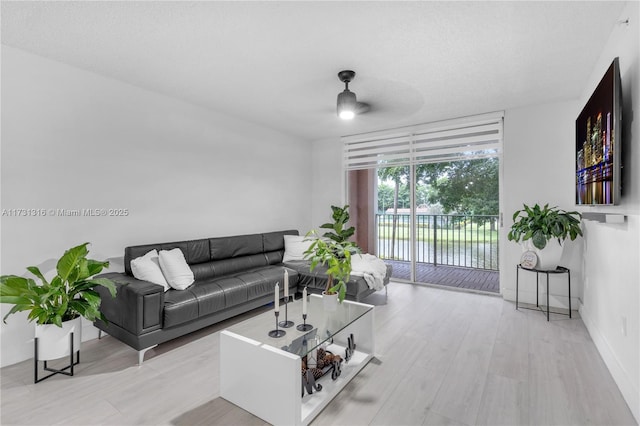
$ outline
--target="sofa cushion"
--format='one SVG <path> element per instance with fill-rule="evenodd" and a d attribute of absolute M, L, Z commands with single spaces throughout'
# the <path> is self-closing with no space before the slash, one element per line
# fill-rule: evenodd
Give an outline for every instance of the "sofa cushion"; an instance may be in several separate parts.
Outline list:
<path fill-rule="evenodd" d="M 281 251 L 275 251 L 264 253 L 266 259 L 268 264 L 270 265 L 274 265 L 282 263 L 283 260 L 284 250 L 279 250 Z"/>
<path fill-rule="evenodd" d="M 303 260 L 301 261 L 292 261 L 284 263 L 284 265 L 292 270 L 296 271 L 296 274 L 298 274 L 298 287 L 301 291 L 304 287 L 315 288 L 315 277 L 318 273 L 318 269 L 314 269 L 313 273 L 310 270 L 310 262 Z M 324 290 L 324 287 L 321 289 Z"/>
<path fill-rule="evenodd" d="M 187 263 L 182 251 L 178 248 L 170 250 L 161 250 L 159 253 L 159 261 L 162 272 L 171 287 L 177 290 L 183 290 L 190 286 L 194 281 L 194 274 Z"/>
<path fill-rule="evenodd" d="M 262 234 L 263 238 L 263 248 L 264 252 L 283 251 L 285 247 L 284 235 L 297 235 L 299 234 L 297 230 L 285 230 L 287 231 L 282 231 L 266 233 Z"/>
<path fill-rule="evenodd" d="M 251 268 L 235 274 L 215 279 L 213 282 L 217 283 L 225 292 L 227 305 L 253 300 L 273 293 L 276 282 L 280 282 L 282 288 L 284 277 L 284 270 L 282 266 L 272 266 L 270 265 L 257 268 Z M 291 285 L 298 274 L 294 271 L 290 271 L 290 290 L 294 291 L 296 287 Z"/>
<path fill-rule="evenodd" d="M 210 261 L 210 248 L 208 239 L 201 239 L 199 240 L 193 240 L 187 242 L 187 252 L 184 254 L 188 264 L 195 264 Z"/>
<path fill-rule="evenodd" d="M 243 282 L 246 290 L 247 300 L 252 300 L 273 293 L 277 279 L 265 279 L 265 277 L 257 271 L 248 271 L 235 275 L 235 277 Z M 282 277 L 279 282 L 282 286 Z"/>
<path fill-rule="evenodd" d="M 284 293 L 283 281 L 284 283 L 284 269 L 282 265 L 275 267 L 270 267 L 260 268 L 256 270 L 264 279 L 270 281 L 274 283 L 279 282 L 282 290 Z M 289 275 L 289 295 L 294 295 L 298 288 L 298 275 L 297 271 L 293 269 L 287 268 Z M 274 291 L 274 285 L 271 285 L 270 291 Z"/>
<path fill-rule="evenodd" d="M 165 278 L 161 270 L 159 263 L 158 251 L 154 249 L 144 255 L 135 259 L 131 260 L 131 268 L 134 278 L 141 280 L 146 281 L 163 286 L 165 291 L 169 289 L 170 287 Z"/>
<path fill-rule="evenodd" d="M 285 248 L 284 235 L 291 235 L 298 236 L 298 230 L 287 230 L 285 231 L 272 232 L 263 234 L 263 248 L 265 256 L 269 265 L 274 265 L 282 263 Z"/>
<path fill-rule="evenodd" d="M 220 260 L 209 262 L 211 268 L 215 277 L 220 277 L 229 275 L 248 270 L 259 267 L 267 266 L 267 260 L 264 254 L 256 254 L 254 255 L 244 256 Z"/>
<path fill-rule="evenodd" d="M 292 235 L 284 235 L 285 250 L 283 258 L 283 262 L 296 261 L 305 260 L 304 252 L 308 250 L 310 245 L 313 243 L 312 239 L 304 236 Z"/>
<path fill-rule="evenodd" d="M 246 302 L 248 299 L 247 292 L 247 288 L 244 281 L 234 276 L 216 278 L 215 283 L 224 291 L 225 299 L 225 306 L 230 307 Z"/>
<path fill-rule="evenodd" d="M 142 256 L 148 252 L 154 249 L 158 251 L 165 250 L 170 250 L 176 248 L 180 248 L 184 253 L 188 251 L 187 241 L 182 241 L 184 242 L 179 242 L 163 244 L 147 244 L 143 245 L 126 247 L 125 252 L 124 260 L 125 272 L 129 275 L 133 275 L 130 266 L 130 262 L 134 259 Z"/>
<path fill-rule="evenodd" d="M 253 234 L 251 235 L 246 235 L 227 237 L 209 239 L 210 251 L 210 256 L 211 260 L 216 260 L 232 258 L 240 256 L 252 255 L 264 252 L 263 251 L 262 234 Z"/>
<path fill-rule="evenodd" d="M 193 271 L 196 282 L 213 278 L 217 275 L 215 273 L 214 266 L 215 262 L 208 262 L 190 265 L 192 271 Z"/>
<path fill-rule="evenodd" d="M 172 289 L 165 293 L 164 311 L 163 318 L 163 327 L 167 328 L 187 322 L 199 318 L 199 310 L 198 301 L 196 295 L 189 289 L 181 291 Z"/>
<path fill-rule="evenodd" d="M 225 293 L 223 289 L 218 284 L 215 279 L 209 279 L 211 280 L 198 281 L 188 290 L 194 294 L 197 300 L 199 317 L 200 316 L 208 315 L 217 312 L 226 308 Z"/>
<path fill-rule="evenodd" d="M 310 269 L 310 261 L 303 260 L 305 261 L 295 261 L 285 262 L 284 265 L 289 268 L 296 270 L 300 277 L 297 284 L 301 287 L 307 287 L 310 289 L 317 289 L 321 291 L 325 290 L 328 279 L 326 273 L 327 267 L 319 264 L 312 272 Z M 358 289 L 353 287 L 352 280 L 353 282 L 353 276 L 349 283 L 347 283 L 347 294 L 351 294 L 350 290 L 354 292 Z"/>

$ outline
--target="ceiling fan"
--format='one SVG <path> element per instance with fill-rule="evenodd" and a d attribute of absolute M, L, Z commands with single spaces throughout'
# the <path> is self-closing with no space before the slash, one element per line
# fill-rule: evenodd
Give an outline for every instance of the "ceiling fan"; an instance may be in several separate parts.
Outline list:
<path fill-rule="evenodd" d="M 351 70 L 343 70 L 338 73 L 338 77 L 345 85 L 344 91 L 338 94 L 337 101 L 337 114 L 341 119 L 348 120 L 353 119 L 356 114 L 361 114 L 369 111 L 370 105 L 366 103 L 357 101 L 355 93 L 350 91 L 348 86 L 355 76 L 355 72 Z"/>

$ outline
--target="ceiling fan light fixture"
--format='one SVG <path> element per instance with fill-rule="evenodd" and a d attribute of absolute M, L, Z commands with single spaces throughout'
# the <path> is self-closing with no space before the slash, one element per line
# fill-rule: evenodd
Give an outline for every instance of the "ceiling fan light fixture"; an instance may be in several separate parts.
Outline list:
<path fill-rule="evenodd" d="M 356 95 L 352 92 L 346 89 L 338 95 L 337 104 L 337 113 L 340 118 L 346 120 L 354 118 L 357 104 Z"/>
<path fill-rule="evenodd" d="M 355 116 L 355 112 L 346 110 L 341 112 L 340 111 L 339 117 L 344 120 L 350 120 L 354 118 Z"/>
<path fill-rule="evenodd" d="M 357 106 L 356 94 L 350 91 L 348 87 L 349 82 L 355 77 L 355 72 L 350 70 L 344 70 L 338 73 L 338 77 L 345 85 L 344 91 L 339 94 L 337 98 L 337 114 L 341 119 L 348 120 L 352 119 L 355 117 Z"/>

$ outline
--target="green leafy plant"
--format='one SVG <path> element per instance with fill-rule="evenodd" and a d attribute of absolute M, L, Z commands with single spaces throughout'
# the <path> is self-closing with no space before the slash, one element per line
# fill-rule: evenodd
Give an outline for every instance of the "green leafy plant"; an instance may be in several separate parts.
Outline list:
<path fill-rule="evenodd" d="M 338 299 L 341 303 L 346 297 L 346 284 L 349 280 L 352 268 L 351 263 L 351 256 L 356 253 L 361 253 L 360 249 L 355 243 L 348 240 L 355 232 L 355 227 L 344 228 L 349 219 L 348 204 L 342 207 L 331 206 L 333 223 L 324 223 L 320 228 L 332 230 L 327 232 L 320 238 L 315 230 L 310 231 L 306 236 L 313 240 L 308 249 L 304 252 L 305 258 L 311 260 L 310 268 L 311 272 L 319 265 L 327 266 L 328 279 L 325 294 L 338 294 Z"/>
<path fill-rule="evenodd" d="M 324 233 L 322 237 L 328 238 L 339 243 L 345 243 L 355 234 L 355 227 L 352 226 L 345 229 L 345 226 L 348 222 L 350 218 L 349 211 L 348 212 L 349 204 L 342 207 L 332 206 L 331 205 L 333 223 L 326 223 L 320 226 L 321 229 L 329 229 L 330 231 Z"/>
<path fill-rule="evenodd" d="M 91 321 L 98 319 L 106 322 L 106 318 L 100 311 L 100 294 L 94 289 L 98 286 L 103 286 L 107 288 L 112 296 L 116 296 L 116 288 L 111 280 L 104 278 L 91 278 L 109 266 L 109 262 L 87 259 L 88 251 L 87 247 L 89 243 L 85 243 L 65 251 L 64 255 L 58 260 L 56 268 L 57 273 L 49 282 L 37 267 L 32 266 L 25 268 L 41 281 L 39 285 L 34 279 L 13 275 L 4 275 L 0 277 L 0 303 L 14 304 L 13 308 L 4 317 L 3 322 L 11 314 L 22 311 L 29 311 L 28 319 L 42 325 L 47 324 L 54 324 L 61 327 L 63 322 L 82 316 Z"/>
<path fill-rule="evenodd" d="M 572 240 L 583 235 L 580 225 L 581 218 L 581 214 L 575 211 L 569 212 L 563 210 L 556 207 L 550 207 L 547 203 L 543 208 L 537 204 L 531 207 L 524 204 L 524 208 L 515 212 L 513 215 L 514 222 L 508 234 L 508 240 L 517 242 L 529 240 L 530 238 L 535 247 L 541 250 L 545 247 L 548 241 L 554 238 L 560 243 L 568 237 Z"/>

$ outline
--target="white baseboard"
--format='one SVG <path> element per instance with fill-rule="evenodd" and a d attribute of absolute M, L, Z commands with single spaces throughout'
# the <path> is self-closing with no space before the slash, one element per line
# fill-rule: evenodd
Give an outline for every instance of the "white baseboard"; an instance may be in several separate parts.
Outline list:
<path fill-rule="evenodd" d="M 623 366 L 619 361 L 604 335 L 600 331 L 584 306 L 580 303 L 579 311 L 583 321 L 595 345 L 618 387 L 637 422 L 640 423 L 640 393 L 637 387 L 630 381 L 630 376 Z"/>

